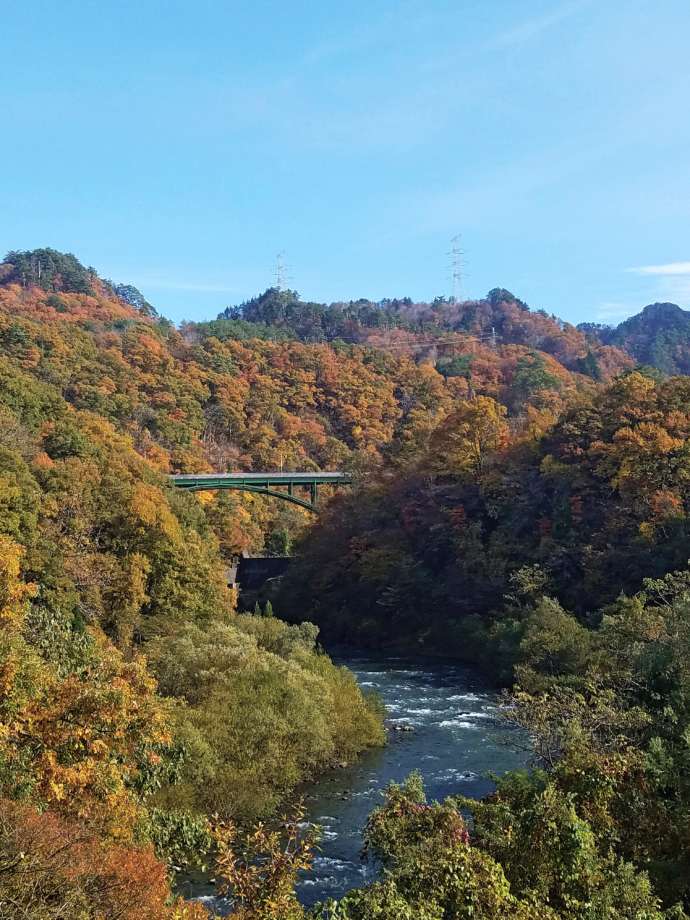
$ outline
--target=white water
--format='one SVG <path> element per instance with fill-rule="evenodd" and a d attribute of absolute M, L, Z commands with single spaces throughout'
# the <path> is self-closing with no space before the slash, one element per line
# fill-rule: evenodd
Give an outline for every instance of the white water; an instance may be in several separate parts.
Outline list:
<path fill-rule="evenodd" d="M 362 833 L 369 812 L 383 801 L 383 790 L 391 781 L 402 782 L 414 769 L 421 771 L 430 801 L 459 793 L 478 799 L 494 789 L 489 774 L 499 774 L 525 764 L 525 753 L 516 749 L 516 733 L 498 718 L 497 700 L 469 669 L 437 662 L 411 663 L 399 659 L 338 659 L 355 673 L 363 689 L 373 689 L 382 697 L 388 713 L 389 743 L 385 748 L 367 753 L 350 767 L 333 771 L 304 790 L 309 820 L 322 828 L 322 841 L 311 871 L 302 878 L 297 889 L 302 902 L 309 905 L 329 897 L 338 897 L 351 888 L 364 884 L 373 877 L 373 868 L 360 860 Z M 224 906 L 211 896 L 208 901 L 218 910 Z M 413 731 L 395 731 L 395 725 L 411 727 Z"/>

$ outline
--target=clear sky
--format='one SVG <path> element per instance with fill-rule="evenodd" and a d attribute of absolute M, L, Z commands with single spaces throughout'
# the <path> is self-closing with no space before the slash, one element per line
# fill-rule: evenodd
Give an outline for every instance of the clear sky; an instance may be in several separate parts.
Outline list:
<path fill-rule="evenodd" d="M 3 4 L 0 26 L 0 250 L 48 246 L 72 252 L 114 280 L 134 283 L 161 311 L 175 320 L 208 318 L 272 284 L 276 253 L 285 249 L 289 283 L 308 299 L 327 300 L 408 295 L 418 300 L 449 293 L 449 239 L 460 232 L 466 260 L 465 296 L 480 296 L 494 286 L 506 287 L 530 303 L 575 322 L 587 319 L 617 322 L 652 300 L 671 299 L 690 307 L 690 0 L 354 0 L 183 0 L 37 0 Z"/>

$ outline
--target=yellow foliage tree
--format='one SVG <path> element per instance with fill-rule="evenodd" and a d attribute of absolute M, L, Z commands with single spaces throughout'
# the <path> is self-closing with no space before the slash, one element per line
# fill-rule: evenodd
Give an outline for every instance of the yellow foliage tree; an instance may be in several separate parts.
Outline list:
<path fill-rule="evenodd" d="M 500 449 L 507 443 L 509 430 L 505 419 L 506 409 L 490 397 L 479 396 L 464 402 L 441 423 L 432 436 L 430 446 L 429 466 L 435 473 L 464 475 L 480 479 L 488 455 Z"/>

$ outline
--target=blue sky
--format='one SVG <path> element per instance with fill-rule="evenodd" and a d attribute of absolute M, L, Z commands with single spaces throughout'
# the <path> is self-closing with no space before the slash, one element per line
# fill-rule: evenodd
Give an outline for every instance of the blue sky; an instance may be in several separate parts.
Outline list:
<path fill-rule="evenodd" d="M 653 300 L 670 299 L 690 307 L 690 2 L 684 0 L 440 0 L 343 2 L 192 0 L 36 0 L 4 6 L 0 31 L 0 251 L 48 245 L 73 252 L 108 277 L 137 285 L 160 310 L 175 320 L 208 318 L 272 284 L 276 253 L 285 250 L 290 285 L 309 299 L 326 300 L 407 295 L 419 300 L 450 292 L 449 239 L 460 232 L 466 260 L 463 294 L 478 297 L 494 286 L 505 286 L 530 303 L 575 322 L 587 319 L 616 322 Z"/>

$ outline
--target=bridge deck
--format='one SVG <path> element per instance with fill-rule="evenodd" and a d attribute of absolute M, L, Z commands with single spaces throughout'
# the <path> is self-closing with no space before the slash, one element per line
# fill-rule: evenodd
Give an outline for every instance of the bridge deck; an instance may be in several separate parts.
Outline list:
<path fill-rule="evenodd" d="M 301 485 L 308 486 L 312 484 L 350 484 L 352 480 L 351 475 L 340 472 L 281 472 L 246 473 L 202 474 L 175 474 L 170 477 L 173 481 L 181 486 L 218 483 L 235 484 L 244 484 L 257 487 L 275 485 Z"/>
<path fill-rule="evenodd" d="M 275 471 L 259 473 L 176 474 L 169 477 L 177 488 L 191 492 L 218 490 L 235 490 L 270 496 L 291 502 L 312 512 L 316 511 L 319 487 L 323 485 L 351 485 L 353 480 L 349 474 L 341 472 L 292 472 Z M 310 497 L 309 501 L 295 494 L 295 490 L 309 489 Z"/>

